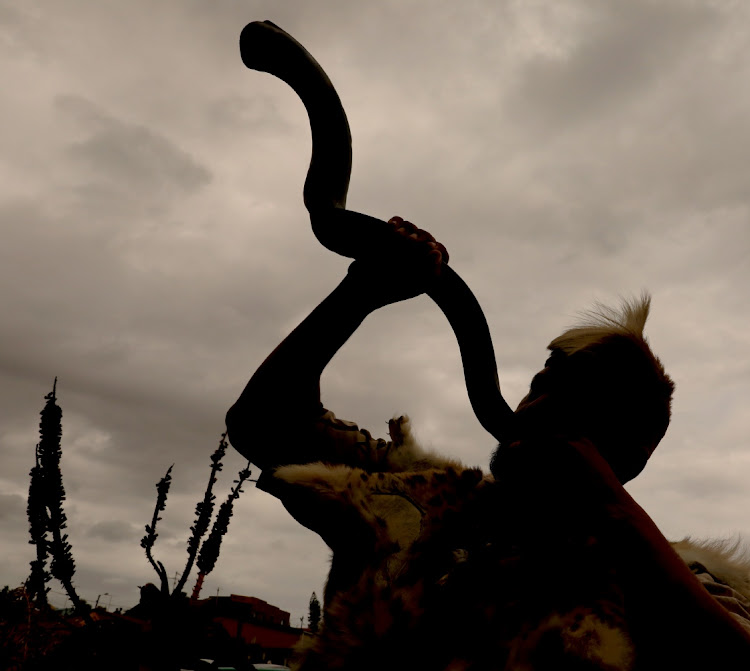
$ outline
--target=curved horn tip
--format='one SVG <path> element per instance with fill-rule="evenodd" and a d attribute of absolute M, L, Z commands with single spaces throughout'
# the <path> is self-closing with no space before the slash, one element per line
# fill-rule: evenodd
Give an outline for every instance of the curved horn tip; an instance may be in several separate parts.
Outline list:
<path fill-rule="evenodd" d="M 240 54 L 244 65 L 250 69 L 266 71 L 269 63 L 269 45 L 275 39 L 282 37 L 283 41 L 289 40 L 290 36 L 282 29 L 271 21 L 254 21 L 249 23 L 242 29 L 239 40 Z"/>

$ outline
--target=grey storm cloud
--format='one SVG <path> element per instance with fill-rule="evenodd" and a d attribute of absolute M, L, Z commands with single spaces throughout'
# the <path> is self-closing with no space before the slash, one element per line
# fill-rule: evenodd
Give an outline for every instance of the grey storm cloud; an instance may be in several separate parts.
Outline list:
<path fill-rule="evenodd" d="M 15 494 L 0 494 L 0 523 L 9 523 L 16 522 L 25 515 L 26 501 L 22 496 Z"/>
<path fill-rule="evenodd" d="M 70 132 L 71 138 L 63 149 L 63 156 L 69 158 L 72 174 L 79 177 L 74 189 L 78 197 L 78 209 L 89 215 L 99 213 L 98 223 L 106 230 L 106 221 L 115 211 L 115 219 L 121 221 L 129 216 L 153 215 L 165 210 L 172 199 L 193 193 L 210 183 L 212 176 L 209 170 L 163 134 L 142 124 L 129 123 L 111 116 L 90 100 L 75 95 L 59 95 L 54 102 L 54 108 L 71 127 Z"/>
<path fill-rule="evenodd" d="M 205 120 L 207 124 L 228 129 L 234 132 L 241 132 L 247 128 L 265 129 L 268 133 L 289 133 L 293 126 L 284 118 L 284 112 L 274 100 L 263 96 L 255 98 L 245 95 L 238 94 L 217 99 L 208 104 L 205 111 Z"/>
<path fill-rule="evenodd" d="M 719 10 L 700 3 L 644 2 L 619 3 L 614 0 L 607 0 L 592 6 L 574 47 L 556 58 L 537 56 L 523 65 L 518 75 L 516 90 L 510 96 L 510 105 L 522 123 L 534 119 L 538 130 L 539 125 L 570 128 L 596 117 L 636 105 L 642 96 L 661 84 L 667 71 L 671 76 L 676 66 L 685 61 L 685 56 L 703 49 L 706 41 L 716 38 L 716 29 L 721 19 Z"/>
<path fill-rule="evenodd" d="M 355 156 L 348 206 L 384 218 L 398 214 L 432 231 L 451 250 L 451 262 L 483 304 L 495 341 L 502 391 L 513 406 L 546 358 L 546 345 L 597 299 L 610 304 L 648 288 L 655 296 L 646 332 L 677 386 L 671 428 L 646 470 L 629 488 L 668 537 L 748 534 L 750 455 L 746 406 L 750 393 L 747 350 L 750 235 L 750 130 L 749 9 L 740 3 L 672 0 L 518 2 L 418 0 L 398 3 L 308 2 L 114 3 L 42 1 L 31 5 L 0 3 L 0 73 L 6 93 L 0 111 L 0 311 L 0 547 L 3 584 L 22 583 L 34 550 L 28 543 L 25 501 L 43 399 L 56 375 L 63 416 L 63 459 L 68 527 L 77 565 L 76 584 L 89 601 L 108 591 L 113 606 L 133 606 L 141 584 L 157 579 L 138 542 L 153 512 L 156 482 L 174 462 L 173 483 L 154 552 L 172 574 L 185 566 L 187 538 L 228 408 L 266 355 L 344 275 L 349 261 L 324 250 L 313 236 L 301 197 L 310 151 L 309 125 L 303 105 L 282 81 L 244 68 L 238 53 L 239 32 L 251 20 L 270 19 L 299 39 L 329 72 L 349 115 Z M 436 306 L 423 297 L 371 315 L 323 373 L 323 402 L 337 413 L 384 437 L 390 416 L 409 412 L 421 442 L 473 465 L 486 466 L 494 445 L 470 412 L 454 335 Z M 249 485 L 238 502 L 220 559 L 204 588 L 258 596 L 300 617 L 325 577 L 329 552 L 320 539 L 295 523 L 277 501 Z M 220 503 L 245 459 L 231 449 L 215 493 Z"/>
<path fill-rule="evenodd" d="M 133 188 L 149 187 L 156 189 L 172 186 L 185 191 L 198 188 L 210 182 L 210 172 L 165 138 L 142 126 L 131 125 L 105 118 L 101 128 L 84 140 L 71 143 L 68 149 L 69 155 L 74 159 L 83 163 L 97 174 L 106 174 L 108 178 L 118 183 L 127 183 Z"/>
<path fill-rule="evenodd" d="M 140 537 L 139 531 L 132 523 L 121 520 L 109 520 L 96 523 L 90 527 L 87 533 L 88 536 L 111 542 L 129 542 L 138 541 Z"/>

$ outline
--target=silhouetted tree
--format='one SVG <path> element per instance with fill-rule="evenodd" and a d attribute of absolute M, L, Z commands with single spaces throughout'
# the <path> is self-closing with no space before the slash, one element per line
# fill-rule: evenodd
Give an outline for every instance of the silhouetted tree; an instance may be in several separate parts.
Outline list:
<path fill-rule="evenodd" d="M 147 558 L 159 577 L 161 586 L 161 593 L 167 597 L 169 594 L 169 587 L 167 574 L 163 564 L 159 561 L 155 561 L 152 554 L 152 549 L 158 535 L 155 530 L 158 522 L 162 519 L 158 514 L 165 509 L 167 496 L 171 485 L 171 471 L 174 465 L 173 463 L 168 469 L 165 475 L 156 485 L 157 491 L 157 498 L 152 519 L 151 525 L 145 525 L 146 534 L 141 540 L 141 545 L 145 550 Z"/>
<path fill-rule="evenodd" d="M 51 578 L 46 566 L 48 557 L 48 542 L 47 535 L 49 522 L 44 495 L 43 476 L 39 458 L 39 445 L 37 444 L 35 452 L 35 465 L 30 472 L 30 481 L 27 505 L 27 512 L 31 539 L 29 543 L 36 546 L 36 559 L 30 562 L 31 569 L 25 585 L 29 598 L 35 601 L 39 608 L 44 608 L 48 606 L 47 594 L 50 589 L 45 585 Z"/>
<path fill-rule="evenodd" d="M 310 629 L 313 633 L 317 633 L 320 624 L 321 612 L 321 605 L 315 593 L 313 591 L 309 604 L 309 611 L 308 620 Z"/>
<path fill-rule="evenodd" d="M 212 492 L 213 486 L 217 481 L 216 474 L 224 468 L 221 462 L 226 452 L 228 445 L 225 432 L 221 437 L 219 446 L 211 456 L 211 470 L 207 486 L 202 500 L 196 504 L 196 521 L 190 529 L 192 534 L 187 543 L 188 555 L 188 560 L 178 583 L 173 591 L 173 595 L 181 592 L 188 578 L 200 546 L 200 542 L 208 529 L 213 515 L 215 496 Z"/>
<path fill-rule="evenodd" d="M 55 378 L 53 390 L 45 396 L 46 403 L 40 414 L 40 440 L 36 448 L 37 465 L 32 470 L 32 481 L 29 488 L 33 495 L 29 505 L 30 524 L 36 525 L 34 532 L 40 540 L 44 535 L 46 548 L 51 558 L 50 573 L 62 584 L 72 603 L 76 612 L 82 615 L 89 622 L 88 612 L 77 594 L 72 582 L 76 570 L 68 535 L 62 532 L 67 526 L 67 519 L 63 509 L 65 494 L 60 466 L 62 452 L 61 443 L 62 431 L 61 422 L 62 412 L 56 401 L 56 386 L 57 378 Z M 39 525 L 46 520 L 47 531 L 52 540 L 46 541 L 46 534 L 41 534 Z M 41 564 L 31 568 L 38 575 L 44 570 Z M 41 555 L 37 543 L 38 554 L 37 563 Z M 33 515 L 34 523 L 30 522 Z"/>
<path fill-rule="evenodd" d="M 233 509 L 234 502 L 242 492 L 241 488 L 245 481 L 250 478 L 251 472 L 249 468 L 250 463 L 238 473 L 238 479 L 233 481 L 235 485 L 231 490 L 226 501 L 221 505 L 208 538 L 202 544 L 197 561 L 199 572 L 192 594 L 192 599 L 198 599 L 204 579 L 213 569 L 219 556 L 222 539 L 227 532 Z"/>

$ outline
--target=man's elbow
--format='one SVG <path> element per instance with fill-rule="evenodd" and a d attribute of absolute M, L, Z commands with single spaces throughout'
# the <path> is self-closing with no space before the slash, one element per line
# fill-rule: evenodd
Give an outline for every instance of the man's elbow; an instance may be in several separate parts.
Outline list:
<path fill-rule="evenodd" d="M 245 458 L 257 467 L 264 470 L 280 463 L 277 444 L 278 436 L 274 436 L 274 432 L 278 432 L 278 424 L 269 414 L 244 406 L 238 402 L 229 409 L 225 418 L 227 436 L 232 446 Z"/>
<path fill-rule="evenodd" d="M 229 441 L 236 450 L 260 469 L 310 460 L 309 456 L 300 452 L 300 443 L 304 443 L 309 436 L 320 413 L 320 401 L 317 395 L 293 394 L 287 389 L 282 392 L 276 387 L 255 387 L 252 396 L 246 392 L 227 410 L 225 421 Z"/>
<path fill-rule="evenodd" d="M 250 459 L 248 452 L 249 434 L 248 419 L 245 411 L 236 404 L 226 412 L 225 423 L 227 432 L 227 436 L 232 446 L 247 458 Z"/>

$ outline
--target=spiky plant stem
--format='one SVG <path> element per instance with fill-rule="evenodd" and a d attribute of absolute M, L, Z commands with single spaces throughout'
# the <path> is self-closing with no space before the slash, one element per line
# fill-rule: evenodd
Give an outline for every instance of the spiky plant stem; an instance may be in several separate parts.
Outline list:
<path fill-rule="evenodd" d="M 75 564 L 67 534 L 61 533 L 67 526 L 67 519 L 63 509 L 65 494 L 60 466 L 62 452 L 61 443 L 62 430 L 61 423 L 62 412 L 56 401 L 56 386 L 57 378 L 55 378 L 53 389 L 45 398 L 47 402 L 41 412 L 40 431 L 40 441 L 37 447 L 38 461 L 41 472 L 41 490 L 47 517 L 47 528 L 52 537 L 47 546 L 49 553 L 52 557 L 50 572 L 62 584 L 72 603 L 76 612 L 82 615 L 87 622 L 92 623 L 75 589 L 72 580 L 75 573 Z"/>
<path fill-rule="evenodd" d="M 208 529 L 213 513 L 215 496 L 212 492 L 213 486 L 217 481 L 217 475 L 223 468 L 222 460 L 228 446 L 226 439 L 226 431 L 221 437 L 219 446 L 211 456 L 211 469 L 209 479 L 204 494 L 203 500 L 196 505 L 196 520 L 191 529 L 192 534 L 188 541 L 187 547 L 188 551 L 188 560 L 178 583 L 172 592 L 173 596 L 181 593 L 192 569 L 200 546 L 200 542 Z"/>
<path fill-rule="evenodd" d="M 202 544 L 197 561 L 197 566 L 199 570 L 199 575 L 194 589 L 192 598 L 197 600 L 205 576 L 209 574 L 214 568 L 219 555 L 223 536 L 227 533 L 230 520 L 233 513 L 234 501 L 239 498 L 244 482 L 250 478 L 251 473 L 249 461 L 247 467 L 240 471 L 237 479 L 233 481 L 235 486 L 231 490 L 225 502 L 221 505 L 208 538 Z"/>
<path fill-rule="evenodd" d="M 35 465 L 30 472 L 30 481 L 27 505 L 27 512 L 31 540 L 28 542 L 36 546 L 36 559 L 30 562 L 31 570 L 25 584 L 28 597 L 35 601 L 38 607 L 44 609 L 48 607 L 47 593 L 50 589 L 45 585 L 52 578 L 46 567 L 48 556 L 48 544 L 47 535 L 49 522 L 44 495 L 43 473 L 39 461 L 39 445 L 37 444 L 35 452 Z"/>
<path fill-rule="evenodd" d="M 159 577 L 162 595 L 169 596 L 169 587 L 167 574 L 163 564 L 159 561 L 155 561 L 152 554 L 152 549 L 158 536 L 155 530 L 158 522 L 162 519 L 158 514 L 165 509 L 167 496 L 171 485 L 171 471 L 174 465 L 173 463 L 168 469 L 165 475 L 156 485 L 157 491 L 157 498 L 151 524 L 145 526 L 146 534 L 141 540 L 141 545 L 145 550 L 147 558 Z"/>
<path fill-rule="evenodd" d="M 198 576 L 191 595 L 191 601 L 197 601 L 199 597 L 203 584 L 205 578 L 205 574 L 203 572 L 199 572 Z"/>

